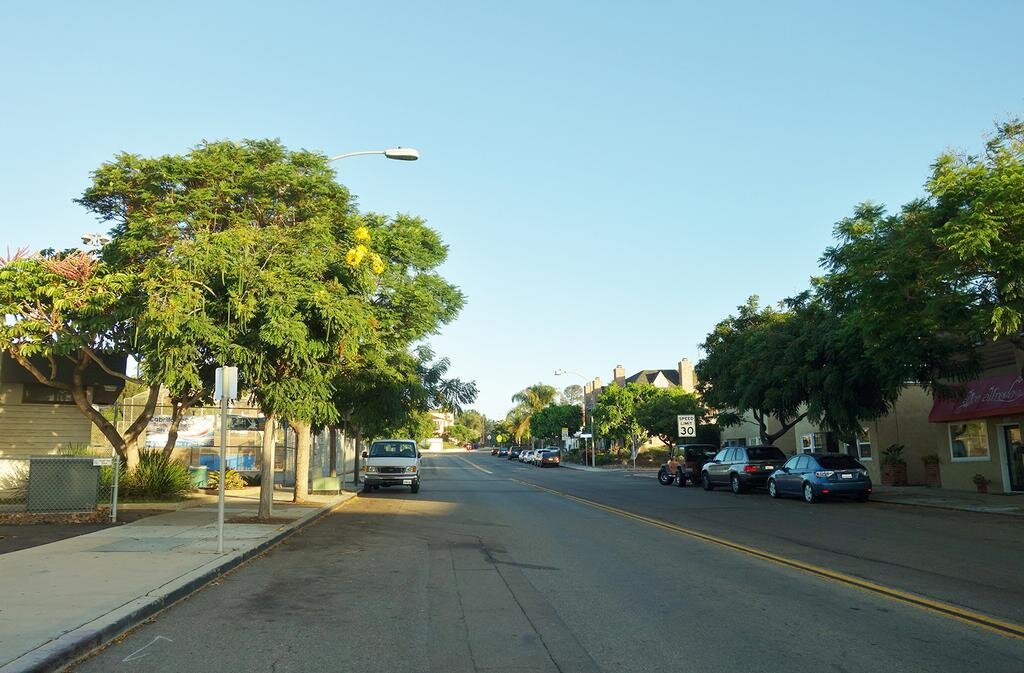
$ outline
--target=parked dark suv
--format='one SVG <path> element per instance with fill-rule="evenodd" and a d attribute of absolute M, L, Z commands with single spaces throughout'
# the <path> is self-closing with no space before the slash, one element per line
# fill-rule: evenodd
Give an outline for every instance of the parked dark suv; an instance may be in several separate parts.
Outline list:
<path fill-rule="evenodd" d="M 787 458 L 781 450 L 773 446 L 751 446 L 747 447 L 728 447 L 723 449 L 710 461 L 702 466 L 702 480 L 705 490 L 713 490 L 716 485 L 729 485 L 734 493 L 742 493 L 754 486 L 764 486 L 772 473 L 786 462 Z"/>

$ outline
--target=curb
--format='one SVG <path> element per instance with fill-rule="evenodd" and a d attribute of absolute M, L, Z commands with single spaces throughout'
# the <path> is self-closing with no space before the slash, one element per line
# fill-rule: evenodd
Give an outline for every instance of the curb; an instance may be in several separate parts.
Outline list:
<path fill-rule="evenodd" d="M 886 499 L 884 496 L 880 497 L 872 493 L 871 501 L 884 504 L 888 504 L 906 507 L 917 507 L 969 513 L 973 514 L 1006 516 L 1019 518 L 1024 517 L 1024 512 L 994 511 L 979 510 L 953 506 L 927 503 L 902 501 L 894 499 Z M 1 668 L 0 673 L 4 673 Z"/>
<path fill-rule="evenodd" d="M 169 607 L 280 543 L 289 537 L 331 514 L 354 498 L 356 494 L 352 493 L 342 501 L 323 506 L 318 510 L 297 520 L 251 549 L 226 555 L 192 571 L 193 577 L 173 579 L 143 596 L 132 599 L 117 609 L 60 636 L 0 667 L 0 673 L 50 673 L 70 664 Z"/>

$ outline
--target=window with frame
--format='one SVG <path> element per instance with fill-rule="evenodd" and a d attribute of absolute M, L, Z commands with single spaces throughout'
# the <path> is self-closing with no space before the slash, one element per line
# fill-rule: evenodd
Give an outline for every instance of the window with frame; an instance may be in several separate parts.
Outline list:
<path fill-rule="evenodd" d="M 951 457 L 953 461 L 982 460 L 990 459 L 986 423 L 982 421 L 970 421 L 963 423 L 952 423 L 948 424 Z"/>
<path fill-rule="evenodd" d="M 848 450 L 853 448 L 855 451 L 855 455 L 861 460 L 872 460 L 872 448 L 867 429 L 862 428 L 857 437 L 856 447 L 854 447 L 849 444 L 845 444 Z"/>
<path fill-rule="evenodd" d="M 25 383 L 23 386 L 22 402 L 26 404 L 74 404 L 74 400 L 70 391 L 63 390 L 40 384 Z"/>

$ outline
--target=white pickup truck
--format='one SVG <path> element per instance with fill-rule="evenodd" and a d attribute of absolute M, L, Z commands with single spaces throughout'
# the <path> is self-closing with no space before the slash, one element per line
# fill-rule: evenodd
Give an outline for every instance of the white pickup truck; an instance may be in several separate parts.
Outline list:
<path fill-rule="evenodd" d="M 372 441 L 369 451 L 364 451 L 362 457 L 366 460 L 362 468 L 363 494 L 384 486 L 402 485 L 409 486 L 412 493 L 418 493 L 420 486 L 420 453 L 414 440 L 408 439 L 384 439 Z"/>

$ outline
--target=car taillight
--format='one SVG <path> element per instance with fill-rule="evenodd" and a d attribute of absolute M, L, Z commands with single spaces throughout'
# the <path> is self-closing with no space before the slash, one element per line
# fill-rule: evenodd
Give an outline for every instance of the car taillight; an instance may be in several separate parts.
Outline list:
<path fill-rule="evenodd" d="M 744 472 L 749 473 L 757 472 L 759 468 L 757 466 L 753 465 L 745 465 L 743 469 Z"/>
<path fill-rule="evenodd" d="M 835 472 L 831 470 L 825 470 L 823 471 L 817 471 L 814 473 L 816 477 L 823 478 L 829 478 L 834 476 Z"/>

